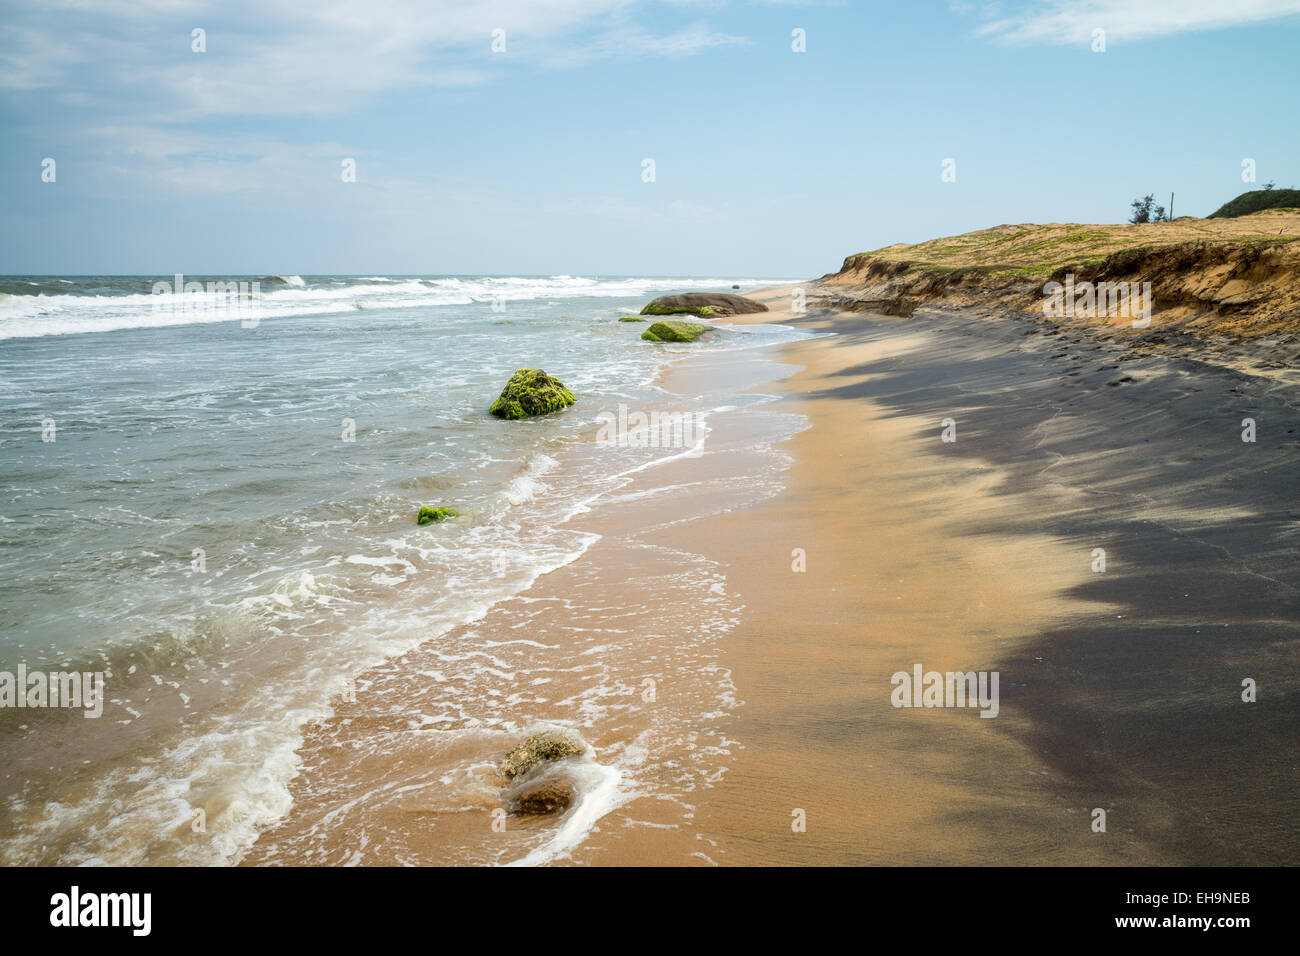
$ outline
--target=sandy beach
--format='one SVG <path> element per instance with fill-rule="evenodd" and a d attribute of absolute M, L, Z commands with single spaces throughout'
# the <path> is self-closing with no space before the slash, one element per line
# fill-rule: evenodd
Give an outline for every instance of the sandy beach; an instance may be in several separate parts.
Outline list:
<path fill-rule="evenodd" d="M 745 628 L 737 682 L 750 703 L 754 745 L 742 757 L 752 793 L 780 793 L 787 804 L 816 804 L 823 828 L 766 845 L 750 859 L 962 864 L 1287 863 L 1296 859 L 1284 819 L 1293 814 L 1296 749 L 1284 730 L 1297 675 L 1283 660 L 1296 641 L 1297 564 L 1285 543 L 1294 535 L 1297 420 L 1284 385 L 1211 366 L 1146 356 L 1023 322 L 932 311 L 906 321 L 816 312 L 796 320 L 837 335 L 784 350 L 803 369 L 786 384 L 813 426 L 794 441 L 796 461 L 787 507 L 761 506 L 753 524 L 732 518 L 741 593 L 763 627 Z M 988 724 L 962 712 L 893 710 L 884 705 L 887 675 L 913 659 L 941 669 L 994 667 L 1002 671 L 1004 710 Z M 1261 673 L 1275 684 L 1273 709 L 1242 702 L 1241 680 Z M 814 540 L 807 577 L 784 574 L 789 545 Z M 1266 444 L 1240 441 L 1243 414 L 1272 422 Z M 735 819 L 747 804 L 745 788 L 724 787 L 720 819 Z M 957 420 L 956 442 L 940 442 L 941 420 Z M 1095 807 L 1108 812 L 1105 834 L 1088 827 Z M 780 786 L 771 770 L 796 755 Z M 1107 549 L 1106 571 L 1094 571 L 1097 547 Z M 772 805 L 772 824 L 789 812 Z"/>
<path fill-rule="evenodd" d="M 1284 543 L 1295 530 L 1296 412 L 1278 383 L 1057 334 L 1030 321 L 924 309 L 907 320 L 819 309 L 792 315 L 789 288 L 756 293 L 773 311 L 733 320 L 793 323 L 827 335 L 760 353 L 707 354 L 677 362 L 663 384 L 668 393 L 770 396 L 751 416 L 723 418 L 703 457 L 674 460 L 638 475 L 626 492 L 603 499 L 573 525 L 602 535 L 589 552 L 471 626 L 494 649 L 508 695 L 512 676 L 540 655 L 556 665 L 527 711 L 537 723 L 580 727 L 602 764 L 633 768 L 640 787 L 617 785 L 555 822 L 512 817 L 509 827 L 556 827 L 550 851 L 522 861 L 613 865 L 754 864 L 1211 864 L 1295 862 L 1289 829 L 1297 754 L 1282 704 L 1295 690 L 1297 563 Z M 446 700 L 444 651 L 429 645 L 361 676 L 358 697 L 309 735 L 289 817 L 260 838 L 245 863 L 519 862 L 522 852 L 489 824 L 501 797 L 495 763 L 523 733 L 489 732 L 451 760 L 408 715 Z M 1001 702 L 995 720 L 976 709 L 893 707 L 891 674 L 923 670 L 999 672 Z M 674 603 L 719 594 L 719 640 L 680 629 Z M 625 694 L 617 719 L 584 724 L 584 701 L 592 694 Z M 773 464 L 771 493 L 737 501 L 728 487 Z M 1237 423 L 1248 412 L 1269 423 L 1268 441 L 1242 444 Z M 1240 700 L 1244 677 L 1269 687 L 1264 703 Z M 803 423 L 794 438 L 769 444 L 783 415 Z M 351 756 L 379 740 L 387 759 L 359 764 Z"/>
<path fill-rule="evenodd" d="M 627 928 L 632 882 L 678 868 L 740 880 L 875 880 L 864 916 L 917 946 L 929 929 L 1018 940 L 1226 935 L 1228 945 L 1287 925 L 1285 874 L 1300 863 L 1300 134 L 1295 122 L 1300 1 L 1024 0 L 1014 3 L 449 2 L 166 4 L 10 3 L 0 41 L 4 172 L 0 288 L 0 864 L 17 937 L 192 940 L 198 900 L 222 902 L 215 940 L 373 941 L 375 920 L 441 906 L 469 924 L 503 925 L 501 896 L 465 892 L 460 870 L 609 868 L 608 897 L 581 901 Z M 1097 144 L 1122 115 L 1142 131 L 1118 150 Z M 348 910 L 329 920 L 300 917 L 336 897 Z"/>

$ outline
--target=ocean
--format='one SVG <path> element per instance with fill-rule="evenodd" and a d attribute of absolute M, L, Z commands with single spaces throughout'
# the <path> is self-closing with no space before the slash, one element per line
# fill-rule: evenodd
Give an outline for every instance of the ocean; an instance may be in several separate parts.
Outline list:
<path fill-rule="evenodd" d="M 474 704 L 499 695 L 500 669 L 488 647 L 465 646 L 464 626 L 582 556 L 601 534 L 568 526 L 603 496 L 619 493 L 657 462 L 707 451 L 712 422 L 769 400 L 761 395 L 670 395 L 657 384 L 667 365 L 689 356 L 761 349 L 807 335 L 785 326 L 727 327 L 708 344 L 644 343 L 642 323 L 618 323 L 657 294 L 779 284 L 783 279 L 731 278 L 401 276 L 236 277 L 261 291 L 254 311 L 240 291 L 219 304 L 162 288 L 174 277 L 16 277 L 0 278 L 0 671 L 102 673 L 102 717 L 67 707 L 0 707 L 0 862 L 7 864 L 233 864 L 288 810 L 305 727 L 324 719 L 362 671 L 456 631 L 457 688 L 442 713 L 423 714 L 430 727 L 454 734 L 490 718 L 503 728 L 529 726 L 527 700 Z M 562 413 L 520 422 L 497 421 L 486 409 L 519 367 L 540 367 L 561 379 L 580 399 Z M 596 442 L 600 427 L 629 412 L 683 414 L 700 426 L 687 443 Z M 415 516 L 423 505 L 453 507 L 461 517 L 420 527 Z M 515 847 L 525 861 L 545 839 L 540 833 Z M 619 787 L 618 779 L 595 772 L 592 787 Z M 798 425 L 774 420 L 773 443 Z"/>

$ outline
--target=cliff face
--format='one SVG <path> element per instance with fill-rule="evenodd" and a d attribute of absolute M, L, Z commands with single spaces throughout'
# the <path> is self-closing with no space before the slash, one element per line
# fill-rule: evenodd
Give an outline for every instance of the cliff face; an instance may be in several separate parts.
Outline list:
<path fill-rule="evenodd" d="M 1049 283 L 1098 283 L 1150 284 L 1154 324 L 1176 324 L 1181 331 L 1231 335 L 1247 340 L 1270 335 L 1300 334 L 1300 242 L 1208 242 L 1130 249 L 1108 255 L 1101 262 L 1066 265 L 1034 278 L 976 266 L 945 268 L 905 261 L 891 261 L 868 254 L 849 256 L 840 271 L 824 277 L 819 284 L 823 295 L 834 300 L 839 307 L 905 317 L 921 305 L 996 306 L 1041 315 L 1050 296 Z M 1094 324 L 1124 326 L 1133 316 L 1121 309 L 1117 316 L 1068 315 L 1065 319 L 1092 319 Z"/>
<path fill-rule="evenodd" d="M 1060 225 L 1008 226 L 912 245 L 896 245 L 846 258 L 839 272 L 826 275 L 816 284 L 815 295 L 826 304 L 844 309 L 904 317 L 925 306 L 989 309 L 991 318 L 1010 311 L 1034 316 L 1042 321 L 1080 326 L 1145 347 L 1195 343 L 1280 345 L 1281 364 L 1289 363 L 1300 340 L 1300 211 L 1274 210 L 1232 220 L 1192 220 L 1137 226 Z M 1111 310 L 1077 294 L 1104 283 L 1138 293 L 1149 289 L 1149 313 L 1150 323 L 1133 323 L 1142 313 L 1127 305 Z M 1062 287 L 1074 296 L 1072 304 L 1061 310 Z"/>

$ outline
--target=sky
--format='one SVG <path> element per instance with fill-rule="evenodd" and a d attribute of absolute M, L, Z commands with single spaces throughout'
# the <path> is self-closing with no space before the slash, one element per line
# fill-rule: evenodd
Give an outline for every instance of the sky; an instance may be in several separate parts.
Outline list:
<path fill-rule="evenodd" d="M 1095 0 L 820 2 L 813 0 L 309 0 L 0 0 L 0 274 L 432 274 L 810 277 L 833 271 L 851 253 L 1018 222 L 1123 222 L 1133 199 L 1152 192 L 1178 215 L 1205 215 L 1247 188 L 1300 186 L 1300 0 Z M 1257 181 L 1242 180 L 1249 159 Z"/>

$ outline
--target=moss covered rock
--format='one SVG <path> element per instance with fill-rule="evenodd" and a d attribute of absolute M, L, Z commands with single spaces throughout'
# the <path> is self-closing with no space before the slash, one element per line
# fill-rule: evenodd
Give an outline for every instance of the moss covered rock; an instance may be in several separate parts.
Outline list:
<path fill-rule="evenodd" d="M 643 322 L 647 320 L 639 316 L 625 316 L 619 318 L 619 322 Z"/>
<path fill-rule="evenodd" d="M 572 735 L 556 730 L 548 730 L 530 736 L 508 753 L 500 771 L 508 780 L 522 775 L 541 763 L 558 760 L 583 753 L 586 749 L 582 742 Z"/>
<path fill-rule="evenodd" d="M 703 334 L 716 329 L 712 326 L 680 321 L 659 321 L 654 323 L 642 334 L 641 338 L 648 341 L 669 342 L 694 342 Z"/>
<path fill-rule="evenodd" d="M 682 314 L 690 314 L 707 318 L 722 314 L 716 307 L 707 305 L 677 307 L 663 304 L 656 302 L 652 302 L 643 308 L 642 315 L 660 316 Z"/>
<path fill-rule="evenodd" d="M 653 300 L 641 310 L 641 315 L 657 315 L 690 314 L 707 318 L 763 312 L 768 311 L 768 306 L 753 299 L 728 293 L 683 293 L 675 295 L 662 296 Z"/>
<path fill-rule="evenodd" d="M 447 519 L 459 516 L 460 512 L 448 507 L 437 507 L 421 506 L 417 519 L 419 525 L 424 525 L 433 522 L 440 522 Z"/>
<path fill-rule="evenodd" d="M 538 369 L 521 368 L 516 371 L 489 410 L 496 417 L 514 420 L 545 414 L 559 410 L 575 403 L 576 397 L 559 380 Z"/>

